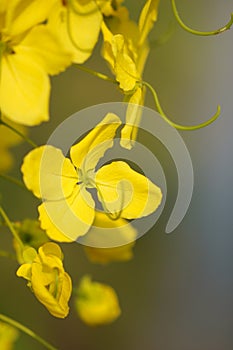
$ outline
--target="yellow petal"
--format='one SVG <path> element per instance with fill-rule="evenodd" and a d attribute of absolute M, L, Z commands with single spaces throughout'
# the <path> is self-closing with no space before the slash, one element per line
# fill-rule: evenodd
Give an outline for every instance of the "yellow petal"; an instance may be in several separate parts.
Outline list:
<path fill-rule="evenodd" d="M 37 298 L 48 310 L 53 316 L 60 318 L 64 318 L 68 315 L 69 309 L 68 302 L 70 298 L 72 289 L 72 283 L 70 277 L 66 272 L 62 276 L 62 280 L 58 283 L 61 283 L 60 289 L 60 297 L 57 299 L 53 296 L 45 286 L 41 285 L 40 280 L 38 277 L 37 271 L 35 269 L 37 268 L 36 264 L 33 264 L 32 271 L 32 280 L 31 278 L 33 292 Z"/>
<path fill-rule="evenodd" d="M 105 251 L 108 257 L 108 251 L 114 250 L 116 246 L 116 257 L 117 251 L 121 252 L 123 247 L 130 243 L 133 247 L 135 239 L 136 241 L 137 232 L 135 228 L 131 224 L 125 220 L 121 218 L 113 220 L 103 212 L 96 211 L 95 215 L 95 219 L 91 228 L 86 235 L 80 238 L 79 242 L 87 246 L 87 250 L 92 250 L 92 246 L 95 251 Z M 102 247 L 104 249 L 98 249 Z M 121 260 L 121 257 L 118 258 Z M 117 250 L 119 246 L 119 250 Z"/>
<path fill-rule="evenodd" d="M 154 23 L 157 19 L 158 14 L 158 10 L 159 0 L 147 0 L 147 1 L 142 10 L 141 13 L 139 20 L 140 39 L 138 44 L 141 45 L 145 42 L 149 33 L 153 27 Z"/>
<path fill-rule="evenodd" d="M 138 129 L 139 123 L 140 125 L 141 115 L 142 111 L 140 105 L 143 105 L 144 99 L 144 92 L 142 88 L 138 87 L 135 92 L 131 95 L 129 95 L 129 98 L 127 102 L 131 103 L 127 106 L 126 119 L 126 124 L 121 131 L 121 140 L 120 142 L 121 146 L 125 148 L 131 150 L 134 145 L 135 141 L 137 137 Z"/>
<path fill-rule="evenodd" d="M 161 190 L 147 178 L 133 170 L 128 164 L 122 161 L 116 161 L 99 169 L 96 175 L 96 182 L 100 191 L 106 206 L 111 213 L 120 213 L 122 218 L 134 219 L 149 215 L 157 209 L 161 202 L 162 196 Z M 101 200 L 100 194 L 99 199 Z"/>
<path fill-rule="evenodd" d="M 46 72 L 27 55 L 15 53 L 2 56 L 1 77 L 0 92 L 1 110 L 9 119 L 17 123 L 31 126 L 39 124 L 44 121 L 47 121 L 49 117 L 48 113 L 48 109 L 50 89 L 50 83 Z"/>
<path fill-rule="evenodd" d="M 62 43 L 62 46 L 71 53 L 73 62 L 78 63 L 83 63 L 89 58 L 98 39 L 102 20 L 102 16 L 95 2 L 96 1 L 89 1 L 88 4 L 79 4 L 76 0 L 75 4 L 73 3 L 74 8 L 70 5 L 63 6 L 61 2 L 57 1 L 49 17 L 48 25 L 50 29 L 59 39 Z"/>
<path fill-rule="evenodd" d="M 68 52 L 62 49 L 62 46 L 58 38 L 55 37 L 49 29 L 48 26 L 42 25 L 38 25 L 32 29 L 20 43 L 17 49 L 18 53 L 20 49 L 21 54 L 25 53 L 30 51 L 30 56 L 33 61 L 41 65 L 47 73 L 52 75 L 57 74 L 64 70 L 71 64 L 72 60 L 72 55 Z"/>
<path fill-rule="evenodd" d="M 32 264 L 27 263 L 22 265 L 18 268 L 18 269 L 16 273 L 16 274 L 18 277 L 22 277 L 26 279 L 26 280 L 30 280 L 31 278 L 31 270 Z"/>
<path fill-rule="evenodd" d="M 113 139 L 115 135 L 117 129 L 121 123 L 121 122 L 118 116 L 112 113 L 108 113 L 102 121 L 92 130 L 79 142 L 75 145 L 71 147 L 70 153 L 73 164 L 78 168 L 82 168 L 86 170 L 93 169 L 95 168 L 100 158 L 104 155 L 107 150 L 113 146 Z"/>
<path fill-rule="evenodd" d="M 112 248 L 98 248 L 85 246 L 84 249 L 87 256 L 89 260 L 93 263 L 104 264 L 102 265 L 107 264 L 111 262 L 130 261 L 133 257 L 133 253 L 132 249 L 134 245 L 134 243 L 130 243 L 123 246 Z"/>
<path fill-rule="evenodd" d="M 110 219 L 106 214 L 100 212 L 96 212 L 95 220 L 92 227 L 88 233 L 84 236 L 84 240 L 85 244 L 89 244 L 92 246 L 85 246 L 84 249 L 90 261 L 96 263 L 106 264 L 113 261 L 126 261 L 130 260 L 133 256 L 132 247 L 133 249 L 136 239 L 137 233 L 133 226 L 125 220 L 121 218 L 114 220 Z"/>
<path fill-rule="evenodd" d="M 46 243 L 42 246 L 40 247 L 38 252 L 39 252 L 40 255 L 51 255 L 55 256 L 61 260 L 62 260 L 63 256 L 61 249 L 58 245 L 52 242 L 47 242 L 49 243 Z"/>
<path fill-rule="evenodd" d="M 8 35 L 15 36 L 20 34 L 26 31 L 37 24 L 41 23 L 47 18 L 50 11 L 52 7 L 56 0 L 10 0 L 7 7 L 6 24 L 6 31 Z"/>
<path fill-rule="evenodd" d="M 42 229 L 46 230 L 48 236 L 52 239 L 60 242 L 75 241 L 79 237 L 83 235 L 88 231 L 94 220 L 95 211 L 94 210 L 95 204 L 90 193 L 83 188 L 78 185 L 72 195 L 65 200 L 52 201 L 44 202 L 39 208 L 40 220 Z"/>
<path fill-rule="evenodd" d="M 70 160 L 64 156 L 60 149 L 48 145 L 46 146 L 42 146 L 35 149 L 28 153 L 25 157 L 21 170 L 23 174 L 23 179 L 25 184 L 37 197 L 52 200 L 61 200 L 71 195 L 78 181 L 78 176 Z"/>
<path fill-rule="evenodd" d="M 127 51 L 127 47 L 123 35 L 118 34 L 120 35 L 117 35 L 113 36 L 112 43 L 112 48 L 115 59 L 115 65 L 114 69 L 115 71 L 116 79 L 119 83 L 120 88 L 124 90 L 125 91 L 130 91 L 134 89 L 137 81 L 141 79 L 139 78 L 135 63 L 129 55 Z"/>
<path fill-rule="evenodd" d="M 79 1 L 74 1 L 73 3 L 74 7 L 69 9 L 68 24 L 70 28 L 71 35 L 74 41 L 82 51 L 90 50 L 92 51 L 98 39 L 99 34 L 102 20 L 102 15 L 100 11 L 98 6 L 95 1 L 90 1 L 86 4 L 79 3 Z M 85 28 L 85 30 L 82 29 Z"/>
<path fill-rule="evenodd" d="M 135 63 L 131 57 L 130 57 L 124 36 L 120 34 L 114 35 L 111 32 L 103 22 L 102 27 L 102 31 L 104 39 L 104 46 L 102 52 L 104 58 L 110 65 L 111 69 L 115 75 L 116 79 L 119 83 L 121 89 L 125 91 L 130 91 L 134 89 L 136 83 L 139 79 L 138 74 Z"/>

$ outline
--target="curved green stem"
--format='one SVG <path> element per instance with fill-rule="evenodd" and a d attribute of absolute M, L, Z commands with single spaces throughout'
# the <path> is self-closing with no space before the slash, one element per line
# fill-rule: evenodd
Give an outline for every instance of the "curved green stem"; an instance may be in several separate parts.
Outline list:
<path fill-rule="evenodd" d="M 233 13 L 231 13 L 231 18 L 228 23 L 224 26 L 216 30 L 212 31 L 206 32 L 195 30 L 187 26 L 182 20 L 179 15 L 178 9 L 177 9 L 176 5 L 175 0 L 171 0 L 171 3 L 174 15 L 179 25 L 186 31 L 192 34 L 200 36 L 210 36 L 219 34 L 226 31 L 226 30 L 230 29 L 233 23 Z"/>
<path fill-rule="evenodd" d="M 115 84 L 118 84 L 116 80 L 107 76 L 107 75 L 97 72 L 89 68 L 82 66 L 84 65 L 75 64 L 75 68 L 76 67 L 81 70 L 90 74 L 103 80 L 108 81 Z"/>
<path fill-rule="evenodd" d="M 16 321 L 2 314 L 0 314 L 0 320 L 18 329 L 31 337 L 43 345 L 49 350 L 59 350 L 50 344 L 27 327 Z"/>
<path fill-rule="evenodd" d="M 24 189 L 27 190 L 26 185 L 25 187 L 24 183 L 17 179 L 11 176 L 5 174 L 1 174 L 0 172 L 0 178 L 4 178 L 3 179 L 12 183 L 13 183 L 19 187 Z"/>
<path fill-rule="evenodd" d="M 152 94 L 155 102 L 156 107 L 158 111 L 164 120 L 173 127 L 180 130 L 186 130 L 188 131 L 195 130 L 203 128 L 212 123 L 219 117 L 221 110 L 220 106 L 218 104 L 216 113 L 208 120 L 205 122 L 201 123 L 197 125 L 192 126 L 188 126 L 177 124 L 173 122 L 167 117 L 162 108 L 159 101 L 158 96 L 156 92 L 150 84 L 144 81 L 140 82 L 147 87 L 148 87 Z"/>
<path fill-rule="evenodd" d="M 12 126 L 8 124 L 1 119 L 0 120 L 0 124 L 4 125 L 5 126 L 9 129 L 11 130 L 23 139 L 34 148 L 38 147 L 32 140 L 18 130 Z"/>
<path fill-rule="evenodd" d="M 11 232 L 13 236 L 18 242 L 20 244 L 21 248 L 24 248 L 24 245 L 17 233 L 12 223 L 8 217 L 6 213 L 2 207 L 0 205 L 0 214 L 8 227 Z"/>

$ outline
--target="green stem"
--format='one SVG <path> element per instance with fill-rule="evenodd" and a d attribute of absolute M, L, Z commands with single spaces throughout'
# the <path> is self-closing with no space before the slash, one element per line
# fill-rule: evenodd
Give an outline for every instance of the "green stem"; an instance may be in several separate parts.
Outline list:
<path fill-rule="evenodd" d="M 13 183 L 21 188 L 25 189 L 26 190 L 27 190 L 26 185 L 25 187 L 24 183 L 17 179 L 11 176 L 5 174 L 1 174 L 0 172 L 0 178 L 4 178 L 3 179 L 12 183 Z"/>
<path fill-rule="evenodd" d="M 216 30 L 207 32 L 203 32 L 201 31 L 195 30 L 187 26 L 182 20 L 179 15 L 178 10 L 176 6 L 175 0 L 171 0 L 171 3 L 174 15 L 179 25 L 186 31 L 192 34 L 200 36 L 210 36 L 219 34 L 226 31 L 226 30 L 230 29 L 233 23 L 233 13 L 231 13 L 231 18 L 228 23 L 224 26 Z"/>
<path fill-rule="evenodd" d="M 31 330 L 25 326 L 18 322 L 2 314 L 0 314 L 0 320 L 18 329 L 31 337 L 43 345 L 48 349 L 51 350 L 59 350 L 53 346 L 46 341 Z"/>
<path fill-rule="evenodd" d="M 150 84 L 144 81 L 140 82 L 147 87 L 148 87 L 152 94 L 155 102 L 156 107 L 158 111 L 164 120 L 173 127 L 180 130 L 184 130 L 188 131 L 195 130 L 203 128 L 212 123 L 219 117 L 221 110 L 220 106 L 218 104 L 216 113 L 208 120 L 205 122 L 201 123 L 197 125 L 191 126 L 180 125 L 173 122 L 167 117 L 162 108 L 159 101 L 158 96 L 156 92 Z"/>
<path fill-rule="evenodd" d="M 8 217 L 6 213 L 0 205 L 0 214 L 8 227 L 11 232 L 13 236 L 18 242 L 20 244 L 21 248 L 24 248 L 24 245 L 17 233 L 12 223 Z"/>
<path fill-rule="evenodd" d="M 99 78 L 103 80 L 108 81 L 112 83 L 117 84 L 117 81 L 115 79 L 108 77 L 108 76 L 101 73 L 97 72 L 93 70 L 78 64 L 75 64 L 76 67 L 81 70 L 90 74 Z"/>
<path fill-rule="evenodd" d="M 0 120 L 0 124 L 4 125 L 5 126 L 9 129 L 11 130 L 23 139 L 34 148 L 38 147 L 32 140 L 18 130 L 12 126 L 8 124 L 1 119 Z"/>

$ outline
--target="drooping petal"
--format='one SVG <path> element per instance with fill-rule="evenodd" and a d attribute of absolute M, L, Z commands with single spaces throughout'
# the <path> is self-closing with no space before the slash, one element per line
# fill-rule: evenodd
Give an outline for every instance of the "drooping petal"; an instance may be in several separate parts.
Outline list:
<path fill-rule="evenodd" d="M 110 259 L 111 254 L 115 256 L 117 261 L 117 252 L 119 252 L 119 255 L 126 251 L 123 247 L 129 246 L 133 246 L 136 239 L 137 233 L 136 229 L 128 222 L 121 218 L 114 220 L 102 212 L 96 211 L 95 215 L 95 219 L 91 228 L 86 235 L 80 238 L 78 242 L 86 246 L 87 246 L 87 251 L 93 252 L 100 256 L 101 256 L 101 252 L 106 252 L 103 255 Z M 121 256 L 119 256 L 119 260 L 121 260 Z"/>
<path fill-rule="evenodd" d="M 113 36 L 112 43 L 112 48 L 115 58 L 115 68 L 114 68 L 116 76 L 116 79 L 119 83 L 121 88 L 125 91 L 130 91 L 134 89 L 136 82 L 141 79 L 139 78 L 135 63 L 128 53 L 127 51 L 127 47 L 125 44 L 125 40 L 123 36 L 123 35 L 118 34 L 120 35 L 117 35 Z"/>
<path fill-rule="evenodd" d="M 74 190 L 75 186 L 78 181 L 78 176 L 76 171 L 70 160 L 64 156 L 60 149 L 54 148 L 56 147 L 46 145 L 37 148 L 28 153 L 25 157 L 21 170 L 23 174 L 23 178 L 26 185 L 37 197 L 52 200 L 61 200 L 70 196 Z"/>
<path fill-rule="evenodd" d="M 30 54 L 31 59 L 41 65 L 47 73 L 52 75 L 57 74 L 65 70 L 72 62 L 72 56 L 69 52 L 64 50 L 59 39 L 55 37 L 49 29 L 49 27 L 44 25 L 38 25 L 30 30 L 30 31 L 26 36 L 20 43 L 17 49 L 18 53 L 20 49 L 21 54 L 25 53 Z"/>
<path fill-rule="evenodd" d="M 43 68 L 31 59 L 30 55 L 16 53 L 14 54 L 7 54 L 2 57 L 0 93 L 0 106 L 3 113 L 11 120 L 17 123 L 32 126 L 40 123 L 49 119 L 48 111 L 50 88 L 49 78 Z"/>
<path fill-rule="evenodd" d="M 139 123 L 140 125 L 141 115 L 142 111 L 140 105 L 143 105 L 144 99 L 144 92 L 142 87 L 138 87 L 135 92 L 131 95 L 129 95 L 129 99 L 128 100 L 129 104 L 127 108 L 126 115 L 126 123 L 122 130 L 121 131 L 121 139 L 120 143 L 122 147 L 130 150 L 133 146 L 137 137 L 138 129 Z"/>
<path fill-rule="evenodd" d="M 136 82 L 141 79 L 139 78 L 135 63 L 129 53 L 125 40 L 124 36 L 120 34 L 113 35 L 104 23 L 102 25 L 102 31 L 104 39 L 104 46 L 102 52 L 104 59 L 109 63 L 112 70 L 116 77 L 116 79 L 119 83 L 120 88 L 124 91 L 130 91 L 134 89 Z"/>
<path fill-rule="evenodd" d="M 140 36 L 139 45 L 142 45 L 146 40 L 149 33 L 153 27 L 154 23 L 157 19 L 158 14 L 158 10 L 159 0 L 147 0 L 147 1 L 142 10 L 141 13 L 139 20 L 139 26 Z"/>
<path fill-rule="evenodd" d="M 134 247 L 137 233 L 133 226 L 125 220 L 121 218 L 114 220 L 110 218 L 105 214 L 100 212 L 96 212 L 95 221 L 94 219 L 93 225 L 87 234 L 83 238 L 81 241 L 82 244 L 86 244 L 84 249 L 90 261 L 95 263 L 106 264 L 110 262 L 117 261 L 126 261 L 130 260 L 133 256 L 132 248 Z"/>
<path fill-rule="evenodd" d="M 106 206 L 111 213 L 120 213 L 122 218 L 134 219 L 149 215 L 157 209 L 161 202 L 162 196 L 160 188 L 151 182 L 149 179 L 135 171 L 126 163 L 122 161 L 116 161 L 102 167 L 98 170 L 95 180 L 101 193 L 101 197 L 99 194 L 99 199 L 104 201 Z"/>
<path fill-rule="evenodd" d="M 33 291 L 38 300 L 44 305 L 53 316 L 60 318 L 65 318 L 69 311 L 68 300 L 70 299 L 72 288 L 72 284 L 71 279 L 65 271 L 60 277 L 58 283 L 59 291 L 60 296 L 55 296 L 46 288 L 47 286 L 42 284 L 41 279 L 37 277 L 43 276 L 43 266 L 39 264 L 34 263 L 32 266 L 32 275 L 31 280 Z"/>
<path fill-rule="evenodd" d="M 112 113 L 108 113 L 102 121 L 92 130 L 79 142 L 75 145 L 71 147 L 70 153 L 73 164 L 78 168 L 82 168 L 86 170 L 94 169 L 100 159 L 104 155 L 107 150 L 113 146 L 113 139 L 115 135 L 117 128 L 120 126 L 121 122 L 118 116 Z"/>
<path fill-rule="evenodd" d="M 5 26 L 7 35 L 14 36 L 21 34 L 37 24 L 42 23 L 48 16 L 54 4 L 57 0 L 9 0 L 7 5 L 6 22 Z"/>
<path fill-rule="evenodd" d="M 46 231 L 48 236 L 52 239 L 56 241 L 63 242 L 68 242 L 77 240 L 77 238 L 87 233 L 91 226 L 94 220 L 95 212 L 95 204 L 90 193 L 86 191 L 84 187 L 76 186 L 76 188 L 72 195 L 65 200 L 51 201 L 44 202 L 38 209 L 40 214 L 39 219 L 41 223 L 41 227 Z"/>

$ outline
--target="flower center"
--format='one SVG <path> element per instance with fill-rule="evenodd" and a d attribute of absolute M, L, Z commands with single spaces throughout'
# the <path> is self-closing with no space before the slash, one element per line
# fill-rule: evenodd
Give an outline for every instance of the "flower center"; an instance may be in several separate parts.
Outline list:
<path fill-rule="evenodd" d="M 86 188 L 95 188 L 94 177 L 94 169 L 90 169 L 87 171 L 83 171 L 82 169 L 78 169 L 78 175 L 80 180 L 79 182 L 84 184 Z"/>
<path fill-rule="evenodd" d="M 14 52 L 12 48 L 11 47 L 8 42 L 0 41 L 0 59 L 5 53 L 8 54 L 13 54 Z"/>

